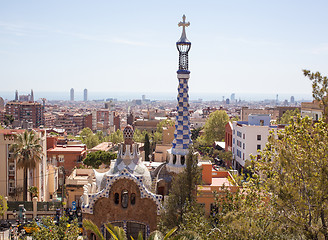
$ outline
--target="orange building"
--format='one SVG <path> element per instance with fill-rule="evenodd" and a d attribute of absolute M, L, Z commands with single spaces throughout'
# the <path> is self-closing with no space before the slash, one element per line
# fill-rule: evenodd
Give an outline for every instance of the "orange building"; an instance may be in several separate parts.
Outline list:
<path fill-rule="evenodd" d="M 56 167 L 60 167 L 63 166 L 65 170 L 65 174 L 66 176 L 70 175 L 74 167 L 75 167 L 81 164 L 86 155 L 86 145 L 82 144 L 72 145 L 57 145 L 58 139 L 58 137 L 51 136 L 47 136 L 47 153 L 48 161 L 51 161 Z"/>
<path fill-rule="evenodd" d="M 229 171 L 220 171 L 214 170 L 210 161 L 206 162 L 200 162 L 202 169 L 202 178 L 203 184 L 197 186 L 197 192 L 198 190 L 197 199 L 198 203 L 203 205 L 205 209 L 205 216 L 209 216 L 211 212 L 211 209 L 215 201 L 214 192 L 222 192 L 224 187 L 232 192 L 236 192 L 240 187 L 236 185 L 236 183 L 233 177 Z"/>

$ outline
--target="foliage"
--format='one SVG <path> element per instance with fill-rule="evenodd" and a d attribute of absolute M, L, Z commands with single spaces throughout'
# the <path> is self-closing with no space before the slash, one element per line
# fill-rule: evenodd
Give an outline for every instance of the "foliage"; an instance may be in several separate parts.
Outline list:
<path fill-rule="evenodd" d="M 211 229 L 211 224 L 209 220 L 204 214 L 204 209 L 199 205 L 195 202 L 187 202 L 187 203 L 184 208 L 182 219 L 182 220 L 179 226 L 180 232 L 181 233 L 177 236 L 184 235 L 186 238 L 186 234 L 189 237 L 185 239 L 207 239 L 209 233 Z"/>
<path fill-rule="evenodd" d="M 328 239 L 328 231 L 327 227 L 328 221 L 328 154 L 328 134 L 327 125 L 323 120 L 313 124 L 312 119 L 306 117 L 302 119 L 298 116 L 296 119 L 292 119 L 289 125 L 279 133 L 276 139 L 273 134 L 269 138 L 268 143 L 261 155 L 262 157 L 256 170 L 262 177 L 266 187 L 271 194 L 272 207 L 279 217 L 279 221 L 288 227 L 288 230 L 298 233 L 299 237 L 310 239 Z"/>
<path fill-rule="evenodd" d="M 196 189 L 196 185 L 200 180 L 200 172 L 197 166 L 197 157 L 195 154 L 194 149 L 190 149 L 188 156 L 187 154 L 186 166 L 185 170 L 181 173 L 176 175 L 173 180 L 167 203 L 166 202 L 165 209 L 161 215 L 159 227 L 162 232 L 167 232 L 168 230 L 180 225 L 180 224 L 184 222 L 185 213 L 188 209 L 187 210 L 186 206 L 196 204 L 195 197 Z"/>
<path fill-rule="evenodd" d="M 230 118 L 230 122 L 236 121 L 240 121 L 240 118 L 238 116 L 234 116 Z"/>
<path fill-rule="evenodd" d="M 173 120 L 169 119 L 164 119 L 166 120 L 162 120 L 157 124 L 157 128 L 156 132 L 163 133 L 163 128 L 173 126 L 175 125 L 175 122 Z"/>
<path fill-rule="evenodd" d="M 15 143 L 11 145 L 11 149 L 13 153 L 13 159 L 15 159 L 17 163 L 17 167 L 24 169 L 24 177 L 23 196 L 23 200 L 26 201 L 27 199 L 27 173 L 28 169 L 34 169 L 37 163 L 41 161 L 43 153 L 42 152 L 42 147 L 39 143 L 40 139 L 36 136 L 34 131 L 28 131 L 26 130 L 23 134 L 15 135 Z"/>
<path fill-rule="evenodd" d="M 212 211 L 212 221 L 215 227 L 209 232 L 210 239 L 293 239 L 287 234 L 285 234 L 285 231 L 278 221 L 276 215 L 272 213 L 271 206 L 268 202 L 269 196 L 263 192 L 257 179 L 249 179 L 247 186 L 233 194 L 227 187 L 223 187 L 220 193 L 216 193 L 216 204 Z"/>
<path fill-rule="evenodd" d="M 34 197 L 38 197 L 39 191 L 38 193 L 38 188 L 35 186 L 30 186 L 28 189 L 28 191 L 31 195 L 32 200 Z"/>
<path fill-rule="evenodd" d="M 120 143 L 124 141 L 123 137 L 123 133 L 119 128 L 117 131 L 110 134 L 110 141 L 115 144 Z"/>
<path fill-rule="evenodd" d="M 98 152 L 92 152 L 88 153 L 86 157 L 83 161 L 84 164 L 93 168 L 94 168 L 98 169 L 101 164 L 104 164 L 109 165 L 111 160 L 116 159 L 117 155 L 116 153 L 112 152 L 100 151 L 96 151 Z"/>
<path fill-rule="evenodd" d="M 232 164 L 232 152 L 230 151 L 219 151 L 218 154 L 218 158 L 222 160 L 229 166 L 233 165 Z"/>
<path fill-rule="evenodd" d="M 116 226 L 111 225 L 113 224 L 108 223 L 104 225 L 107 230 L 111 235 L 112 239 L 119 240 L 126 240 L 128 239 L 126 234 L 123 228 Z M 92 232 L 96 235 L 97 239 L 104 240 L 106 240 L 105 239 L 97 225 L 94 224 L 91 220 L 85 219 L 83 221 L 83 227 L 87 230 Z M 168 240 L 171 236 L 177 229 L 177 227 L 176 227 L 172 229 L 164 236 L 160 231 L 155 231 L 151 233 L 150 234 L 148 239 L 151 240 Z M 138 238 L 138 240 L 143 240 L 143 237 L 140 231 Z M 131 239 L 133 239 L 132 236 Z"/>
<path fill-rule="evenodd" d="M 296 110 L 288 110 L 283 114 L 281 118 L 278 122 L 280 124 L 288 124 L 290 120 L 292 117 L 296 117 L 299 113 L 300 115 L 300 112 L 298 108 L 294 109 Z"/>
<path fill-rule="evenodd" d="M 5 114 L 4 121 L 5 125 L 7 126 L 12 124 L 14 120 L 14 119 L 13 115 L 7 114 Z"/>
<path fill-rule="evenodd" d="M 32 238 L 38 240 L 46 240 L 50 239 L 59 240 L 75 240 L 79 237 L 80 229 L 76 220 L 69 224 L 68 221 L 68 217 L 64 216 L 62 217 L 61 217 L 58 224 L 55 223 L 51 218 L 52 217 L 43 217 L 40 224 L 37 224 L 34 220 L 31 225 L 32 229 L 35 229 L 32 234 Z"/>
<path fill-rule="evenodd" d="M 323 117 L 326 123 L 328 123 L 328 80 L 327 76 L 322 76 L 319 71 L 315 73 L 308 70 L 303 70 L 304 75 L 309 78 L 312 82 L 312 95 L 315 100 L 319 101 L 323 108 Z"/>
<path fill-rule="evenodd" d="M 98 135 L 95 135 L 90 128 L 87 127 L 87 128 L 82 129 L 81 133 L 80 131 L 80 139 L 82 142 L 82 143 L 86 144 L 87 148 L 90 149 L 96 146 L 101 142 L 98 137 Z"/>
<path fill-rule="evenodd" d="M 7 204 L 7 200 L 6 202 L 4 198 L 1 194 L 0 196 L 0 216 L 3 216 L 5 210 L 8 209 Z"/>
<path fill-rule="evenodd" d="M 192 129 L 191 132 L 191 138 L 194 142 L 200 135 L 200 131 L 203 130 L 203 127 L 199 127 L 201 128 Z"/>
<path fill-rule="evenodd" d="M 147 133 L 146 132 L 144 143 L 145 159 L 145 161 L 149 161 L 150 160 L 149 157 L 151 151 L 150 148 L 150 143 L 149 138 Z"/>
<path fill-rule="evenodd" d="M 211 145 L 216 141 L 221 141 L 224 139 L 225 135 L 225 126 L 228 122 L 229 121 L 229 117 L 226 112 L 226 111 L 222 110 L 218 110 L 214 112 L 212 112 L 209 116 L 209 117 L 204 126 L 204 134 L 198 138 L 201 144 Z"/>

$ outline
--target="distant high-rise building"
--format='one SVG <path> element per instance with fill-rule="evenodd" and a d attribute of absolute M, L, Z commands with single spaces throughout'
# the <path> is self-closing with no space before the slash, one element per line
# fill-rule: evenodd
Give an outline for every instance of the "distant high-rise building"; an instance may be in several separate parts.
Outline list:
<path fill-rule="evenodd" d="M 142 101 L 145 101 L 146 97 L 146 95 L 142 95 Z"/>
<path fill-rule="evenodd" d="M 291 104 L 294 104 L 295 102 L 295 100 L 294 96 L 291 96 L 290 101 Z"/>
<path fill-rule="evenodd" d="M 19 99 L 18 94 L 18 90 L 16 90 L 15 95 L 15 101 L 18 101 L 18 97 Z"/>
<path fill-rule="evenodd" d="M 231 102 L 235 102 L 235 93 L 232 93 L 231 96 L 230 100 L 231 98 Z"/>
<path fill-rule="evenodd" d="M 70 101 L 74 101 L 74 90 L 72 87 L 70 90 Z"/>
<path fill-rule="evenodd" d="M 88 90 L 86 89 L 84 89 L 84 100 L 85 102 L 88 101 Z"/>
<path fill-rule="evenodd" d="M 34 102 L 34 96 L 33 89 L 31 89 L 30 100 L 30 101 Z"/>
<path fill-rule="evenodd" d="M 276 96 L 276 104 L 277 106 L 279 101 L 278 97 L 278 93 Z"/>

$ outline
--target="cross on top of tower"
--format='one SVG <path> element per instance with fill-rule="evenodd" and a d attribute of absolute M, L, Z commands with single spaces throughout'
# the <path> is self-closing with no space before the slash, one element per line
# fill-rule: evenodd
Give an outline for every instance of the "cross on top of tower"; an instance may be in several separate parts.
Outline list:
<path fill-rule="evenodd" d="M 182 18 L 183 20 L 183 22 L 179 22 L 178 26 L 181 27 L 179 26 L 183 26 L 183 31 L 184 31 L 186 26 L 187 28 L 190 24 L 190 22 L 185 22 L 186 17 L 184 14 Z"/>
<path fill-rule="evenodd" d="M 178 26 L 181 27 L 182 25 L 183 29 L 181 37 L 178 42 L 189 42 L 189 41 L 186 36 L 185 29 L 186 26 L 187 28 L 190 24 L 190 22 L 187 22 L 185 21 L 186 17 L 184 14 L 182 18 L 183 20 L 183 21 L 178 23 Z"/>

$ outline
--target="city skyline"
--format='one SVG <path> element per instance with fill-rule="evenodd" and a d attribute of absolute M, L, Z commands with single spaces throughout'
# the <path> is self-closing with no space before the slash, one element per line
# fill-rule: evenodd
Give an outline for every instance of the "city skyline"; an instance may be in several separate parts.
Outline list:
<path fill-rule="evenodd" d="M 228 94 L 235 93 L 237 98 L 239 93 L 282 94 L 287 93 L 292 95 L 303 94 L 310 96 L 312 90 L 310 81 L 302 75 L 303 68 L 321 72 L 325 75 L 325 58 L 328 52 L 327 35 L 323 30 L 327 20 L 323 17 L 328 4 L 323 1 L 316 1 L 310 5 L 305 1 L 264 3 L 259 1 L 249 2 L 238 1 L 234 2 L 212 1 L 199 2 L 191 1 L 187 5 L 171 1 L 163 3 L 135 2 L 129 1 L 122 3 L 102 1 L 94 4 L 84 1 L 78 1 L 49 3 L 38 1 L 32 4 L 23 1 L 13 2 L 2 2 L 0 10 L 0 63 L 3 67 L 0 77 L 2 84 L 1 91 L 24 92 L 32 88 L 36 92 L 59 92 L 72 87 L 82 92 L 85 87 L 91 94 L 99 91 L 117 92 L 137 92 L 146 94 L 155 92 L 166 93 L 173 93 L 177 88 L 175 72 L 177 68 L 176 51 L 174 39 L 178 40 L 179 32 L 177 25 L 184 13 L 191 24 L 188 37 L 194 44 L 190 55 L 192 74 L 190 81 L 190 96 L 194 93 L 218 93 L 218 100 L 221 100 L 223 92 Z"/>

